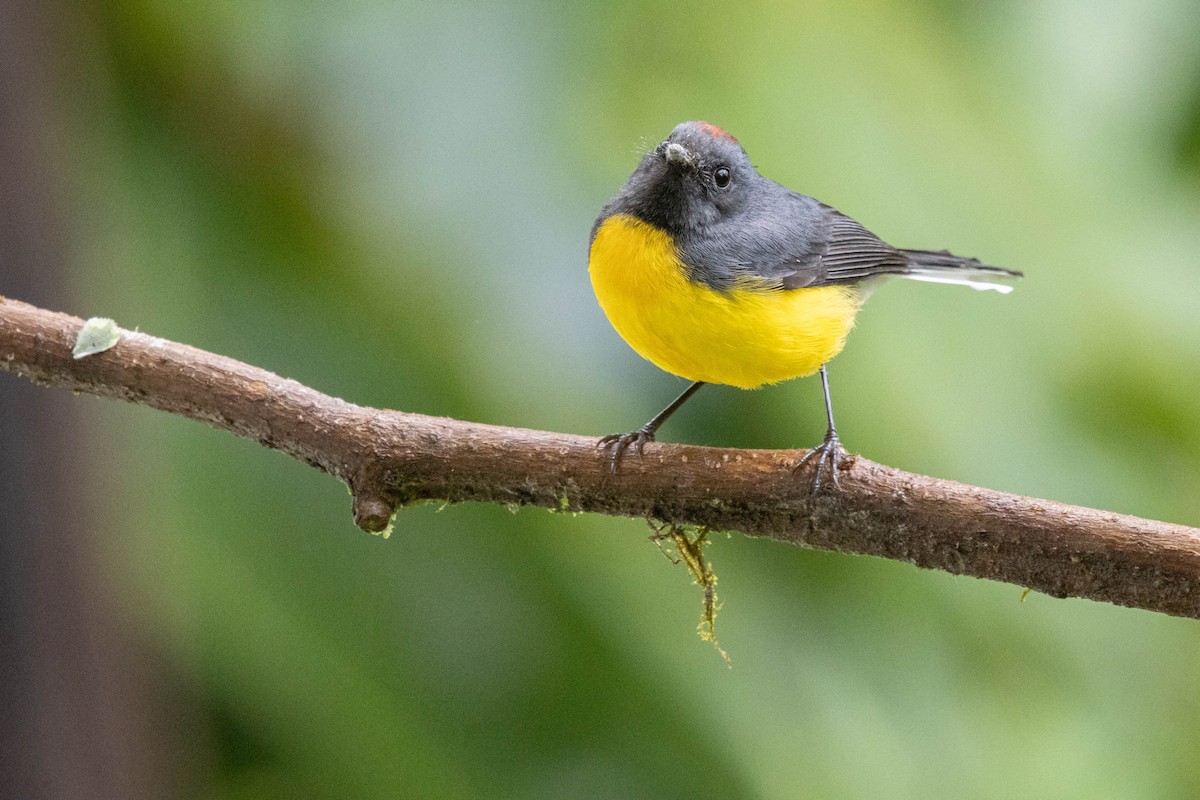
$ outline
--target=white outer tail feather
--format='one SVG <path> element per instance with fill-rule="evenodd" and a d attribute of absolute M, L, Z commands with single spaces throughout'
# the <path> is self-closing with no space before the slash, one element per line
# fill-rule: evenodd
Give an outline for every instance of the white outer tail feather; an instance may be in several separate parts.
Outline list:
<path fill-rule="evenodd" d="M 1013 292 L 1014 286 L 1008 284 L 997 282 L 997 278 L 1003 279 L 1003 276 L 990 271 L 974 271 L 967 268 L 959 270 L 934 270 L 904 273 L 898 276 L 906 279 L 927 282 L 947 284 L 964 285 L 980 291 L 993 290 L 1003 294 Z"/>

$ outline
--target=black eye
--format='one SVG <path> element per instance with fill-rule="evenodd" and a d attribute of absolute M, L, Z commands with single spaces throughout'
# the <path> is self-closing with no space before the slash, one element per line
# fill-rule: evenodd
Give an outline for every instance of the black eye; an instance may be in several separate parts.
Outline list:
<path fill-rule="evenodd" d="M 718 188 L 724 188 L 729 185 L 731 178 L 731 171 L 726 167 L 719 167 L 714 171 L 713 175 L 715 183 Z"/>

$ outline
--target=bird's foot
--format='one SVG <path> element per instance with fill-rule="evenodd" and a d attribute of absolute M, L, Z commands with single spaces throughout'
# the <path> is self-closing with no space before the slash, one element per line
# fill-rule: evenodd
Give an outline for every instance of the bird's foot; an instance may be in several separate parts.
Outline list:
<path fill-rule="evenodd" d="M 644 426 L 630 433 L 605 435 L 597 443 L 597 447 L 610 451 L 610 470 L 613 475 L 617 474 L 619 462 L 627 450 L 632 447 L 640 459 L 643 455 L 644 446 L 648 443 L 655 441 L 654 429 Z"/>
<path fill-rule="evenodd" d="M 831 428 L 827 432 L 823 442 L 809 451 L 798 463 L 793 470 L 793 474 L 800 471 L 811 460 L 814 466 L 812 484 L 812 494 L 819 492 L 823 483 L 823 474 L 827 471 L 835 489 L 840 489 L 838 474 L 841 461 L 846 452 L 842 447 L 836 431 Z"/>

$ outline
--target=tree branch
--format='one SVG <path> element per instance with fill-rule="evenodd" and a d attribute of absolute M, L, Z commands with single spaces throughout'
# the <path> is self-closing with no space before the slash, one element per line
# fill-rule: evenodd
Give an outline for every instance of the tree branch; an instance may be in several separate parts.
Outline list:
<path fill-rule="evenodd" d="M 649 518 L 773 538 L 805 546 L 885 557 L 950 572 L 1009 582 L 1058 597 L 1076 596 L 1200 619 L 1200 530 L 1004 493 L 896 470 L 857 456 L 845 460 L 840 491 L 814 495 L 791 472 L 802 451 L 739 450 L 652 443 L 641 460 L 629 456 L 614 477 L 594 438 L 496 426 L 357 406 L 235 360 L 137 332 L 124 331 L 114 348 L 76 361 L 71 352 L 83 320 L 0 297 L 0 367 L 46 385 L 122 399 L 199 420 L 279 450 L 338 477 L 351 488 L 355 523 L 368 531 L 382 531 L 397 508 L 419 500 L 480 501 Z"/>

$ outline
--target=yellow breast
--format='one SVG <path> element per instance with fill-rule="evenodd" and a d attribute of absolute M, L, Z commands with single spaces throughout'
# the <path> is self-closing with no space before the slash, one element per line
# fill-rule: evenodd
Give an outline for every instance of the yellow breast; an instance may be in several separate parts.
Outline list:
<path fill-rule="evenodd" d="M 854 287 L 836 286 L 791 290 L 741 289 L 719 292 L 688 279 L 669 236 L 664 231 L 628 215 L 613 215 L 600 226 L 591 247 L 589 270 L 595 293 L 612 326 L 634 350 L 660 368 L 687 379 L 750 388 L 811 374 L 841 351 L 862 299 Z"/>

